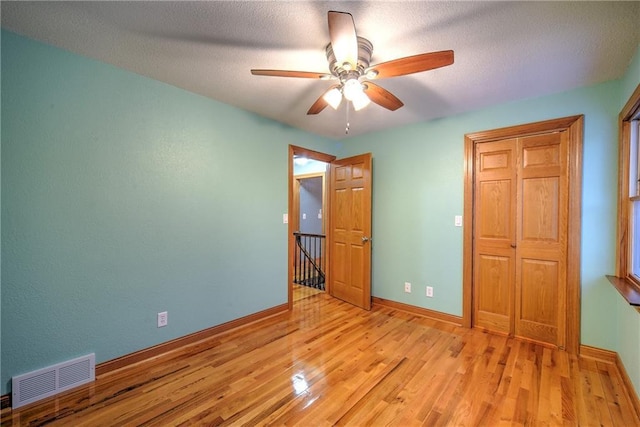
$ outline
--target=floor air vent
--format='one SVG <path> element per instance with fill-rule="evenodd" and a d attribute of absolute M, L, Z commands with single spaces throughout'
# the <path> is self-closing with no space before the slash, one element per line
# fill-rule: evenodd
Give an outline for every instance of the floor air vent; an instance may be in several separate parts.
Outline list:
<path fill-rule="evenodd" d="M 18 408 L 24 405 L 35 402 L 41 399 L 52 396 L 80 385 L 93 381 L 95 378 L 95 354 L 90 354 L 81 357 L 14 377 L 12 379 L 12 408 Z"/>

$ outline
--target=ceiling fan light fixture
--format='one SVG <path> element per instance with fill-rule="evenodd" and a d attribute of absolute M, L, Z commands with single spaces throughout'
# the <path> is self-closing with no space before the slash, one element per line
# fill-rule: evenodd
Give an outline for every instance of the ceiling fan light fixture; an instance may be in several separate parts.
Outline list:
<path fill-rule="evenodd" d="M 334 88 L 326 92 L 323 97 L 326 102 L 334 109 L 337 109 L 341 103 L 342 98 L 342 94 L 339 88 L 335 87 Z"/>
<path fill-rule="evenodd" d="M 351 101 L 354 107 L 354 111 L 358 111 L 364 108 L 371 103 L 370 98 L 362 91 L 354 97 Z"/>
<path fill-rule="evenodd" d="M 378 73 L 376 70 L 372 69 L 366 71 L 365 76 L 370 79 L 375 79 L 373 78 L 377 77 Z"/>
<path fill-rule="evenodd" d="M 364 94 L 362 84 L 355 78 L 350 78 L 344 82 L 343 87 L 343 92 L 344 96 L 347 100 L 352 101 L 356 98 L 361 94 Z"/>

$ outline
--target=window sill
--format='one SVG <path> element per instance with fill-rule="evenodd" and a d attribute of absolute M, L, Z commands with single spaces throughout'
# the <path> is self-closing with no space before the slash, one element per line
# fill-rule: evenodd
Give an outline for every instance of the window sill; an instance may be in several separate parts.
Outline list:
<path fill-rule="evenodd" d="M 606 276 L 609 281 L 618 291 L 629 304 L 633 306 L 640 311 L 640 290 L 637 285 L 624 278 L 619 277 L 615 276 L 608 275 Z"/>

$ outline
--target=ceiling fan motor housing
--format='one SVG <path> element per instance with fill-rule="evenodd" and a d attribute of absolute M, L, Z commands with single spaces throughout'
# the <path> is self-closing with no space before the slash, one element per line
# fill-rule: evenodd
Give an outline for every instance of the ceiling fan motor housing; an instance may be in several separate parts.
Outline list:
<path fill-rule="evenodd" d="M 326 47 L 326 56 L 329 63 L 329 68 L 332 74 L 344 81 L 355 73 L 359 77 L 365 74 L 365 70 L 369 67 L 373 48 L 372 43 L 368 40 L 359 36 L 357 37 L 358 45 L 358 61 L 355 71 L 344 66 L 346 64 L 338 64 L 330 42 Z"/>

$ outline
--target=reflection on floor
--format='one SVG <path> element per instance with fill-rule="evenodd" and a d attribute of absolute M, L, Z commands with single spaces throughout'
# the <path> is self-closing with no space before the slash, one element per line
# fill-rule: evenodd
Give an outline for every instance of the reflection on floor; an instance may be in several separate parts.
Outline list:
<path fill-rule="evenodd" d="M 0 417 L 2 427 L 25 426 L 242 426 L 439 426 L 640 426 L 640 422 L 616 365 L 506 337 L 460 327 L 376 304 L 368 312 L 321 292 L 301 300 L 290 310 L 97 377 L 95 382 L 14 411 L 5 408 Z"/>
<path fill-rule="evenodd" d="M 293 284 L 293 300 L 294 302 L 308 298 L 315 295 L 324 293 L 324 291 L 320 290 L 314 288 L 296 284 Z"/>

